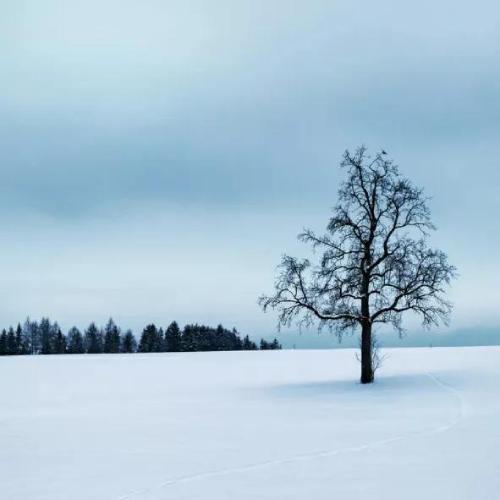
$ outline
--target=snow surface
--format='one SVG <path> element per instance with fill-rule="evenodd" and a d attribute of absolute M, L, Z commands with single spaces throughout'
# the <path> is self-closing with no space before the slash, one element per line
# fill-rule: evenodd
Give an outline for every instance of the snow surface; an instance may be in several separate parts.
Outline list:
<path fill-rule="evenodd" d="M 472 348 L 392 349 L 375 385 L 363 387 L 356 382 L 359 368 L 352 350 L 306 351 L 9 357 L 0 359 L 0 499 L 5 500 L 149 500 L 346 499 L 493 500 L 500 497 L 500 347 Z"/>

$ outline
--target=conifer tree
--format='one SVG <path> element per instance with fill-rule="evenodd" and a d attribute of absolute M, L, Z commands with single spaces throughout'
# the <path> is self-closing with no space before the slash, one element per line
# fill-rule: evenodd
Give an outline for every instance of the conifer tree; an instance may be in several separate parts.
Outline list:
<path fill-rule="evenodd" d="M 282 348 L 281 343 L 280 345 L 278 341 L 275 337 L 272 342 L 269 342 L 264 339 L 261 339 L 260 344 L 260 349 L 263 350 L 279 350 Z"/>
<path fill-rule="evenodd" d="M 54 344 L 52 350 L 54 354 L 66 354 L 67 350 L 67 340 L 65 336 L 58 325 L 56 324 L 55 330 L 56 332 L 54 338 Z"/>
<path fill-rule="evenodd" d="M 85 342 L 86 352 L 90 354 L 97 354 L 103 352 L 103 344 L 102 333 L 98 327 L 92 322 L 89 326 L 85 332 Z"/>
<path fill-rule="evenodd" d="M 158 330 L 154 324 L 151 324 L 145 327 L 141 335 L 139 346 L 139 352 L 159 352 L 161 349 L 161 343 L 159 339 Z"/>
<path fill-rule="evenodd" d="M 139 352 L 150 352 L 150 331 L 148 327 L 147 327 L 143 329 L 139 342 L 138 351 Z"/>
<path fill-rule="evenodd" d="M 20 323 L 18 323 L 15 334 L 16 336 L 17 353 L 20 354 L 27 354 L 28 350 L 23 333 L 23 330 Z"/>
<path fill-rule="evenodd" d="M 242 349 L 245 350 L 257 350 L 257 346 L 255 342 L 251 341 L 248 335 L 246 335 L 243 340 L 242 345 Z"/>
<path fill-rule="evenodd" d="M 231 334 L 232 341 L 233 345 L 230 350 L 242 350 L 242 345 L 243 345 L 242 341 L 239 336 L 239 334 L 236 329 L 237 328 L 233 328 Z"/>
<path fill-rule="evenodd" d="M 7 354 L 10 355 L 14 355 L 18 354 L 18 348 L 16 342 L 16 337 L 15 332 L 13 327 L 11 326 L 8 331 L 7 336 Z"/>
<path fill-rule="evenodd" d="M 112 319 L 110 318 L 105 328 L 104 341 L 104 353 L 120 353 L 120 341 L 121 333 L 119 329 Z"/>
<path fill-rule="evenodd" d="M 274 350 L 281 350 L 282 348 L 281 344 L 280 344 L 276 338 L 275 337 L 271 344 L 271 346 L 270 348 Z"/>
<path fill-rule="evenodd" d="M 68 344 L 67 348 L 67 352 L 71 354 L 81 354 L 85 353 L 84 339 L 80 331 L 76 327 L 72 327 L 68 333 L 68 338 L 67 342 Z"/>
<path fill-rule="evenodd" d="M 7 331 L 4 329 L 3 329 L 1 334 L 0 335 L 0 355 L 6 355 L 8 354 L 7 343 Z"/>
<path fill-rule="evenodd" d="M 225 330 L 220 323 L 215 330 L 214 341 L 210 349 L 206 350 L 229 350 L 231 346 L 230 345 L 231 340 L 225 334 Z"/>
<path fill-rule="evenodd" d="M 41 354 L 51 354 L 53 351 L 53 329 L 49 319 L 47 318 L 42 318 L 39 325 L 41 344 Z"/>
<path fill-rule="evenodd" d="M 137 348 L 137 343 L 135 338 L 131 330 L 127 330 L 124 336 L 123 337 L 121 347 L 121 352 L 126 353 L 132 353 L 136 352 Z"/>
<path fill-rule="evenodd" d="M 25 322 L 23 326 L 23 334 L 25 341 L 27 351 L 31 354 L 39 354 L 41 347 L 40 334 L 40 330 L 37 322 L 33 322 L 28 317 Z"/>
<path fill-rule="evenodd" d="M 196 331 L 200 328 L 196 325 L 185 325 L 182 332 L 181 341 L 181 350 L 186 352 L 197 351 L 198 347 L 196 340 Z"/>
<path fill-rule="evenodd" d="M 179 327 L 176 321 L 173 321 L 168 327 L 165 333 L 165 344 L 167 352 L 177 352 L 181 351 L 181 332 Z"/>
<path fill-rule="evenodd" d="M 50 330 L 50 354 L 61 354 L 60 349 L 64 349 L 63 353 L 65 352 L 66 346 L 66 339 L 62 331 L 57 322 L 56 322 L 51 325 Z"/>
<path fill-rule="evenodd" d="M 151 341 L 150 348 L 150 352 L 161 352 L 163 349 L 163 331 L 158 329 L 157 329 L 155 325 L 150 325 L 152 326 L 150 336 L 150 343 Z"/>
<path fill-rule="evenodd" d="M 155 352 L 165 352 L 166 350 L 166 346 L 165 337 L 164 333 L 163 328 L 160 327 L 158 330 L 158 334 L 156 344 L 156 348 Z"/>

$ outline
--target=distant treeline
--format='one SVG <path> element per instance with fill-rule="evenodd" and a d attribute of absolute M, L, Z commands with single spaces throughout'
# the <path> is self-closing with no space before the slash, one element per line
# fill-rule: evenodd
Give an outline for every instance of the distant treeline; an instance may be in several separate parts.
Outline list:
<path fill-rule="evenodd" d="M 282 349 L 276 338 L 271 342 L 261 339 L 259 346 L 246 335 L 242 340 L 235 329 L 229 330 L 220 325 L 215 328 L 196 324 L 188 324 L 181 330 L 176 321 L 172 322 L 165 330 L 152 324 L 144 327 L 138 343 L 131 329 L 123 332 L 111 318 L 104 328 L 98 328 L 94 322 L 82 333 L 78 328 L 73 327 L 64 335 L 57 322 L 52 322 L 46 317 L 39 322 L 26 320 L 23 325 L 18 324 L 17 328 L 11 327 L 2 331 L 0 335 L 0 355 L 55 354 L 81 354 L 153 352 L 233 351 L 244 350 L 267 350 Z"/>

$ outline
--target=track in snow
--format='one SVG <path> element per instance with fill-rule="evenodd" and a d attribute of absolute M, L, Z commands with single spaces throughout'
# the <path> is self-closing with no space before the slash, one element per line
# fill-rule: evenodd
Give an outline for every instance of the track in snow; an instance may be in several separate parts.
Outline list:
<path fill-rule="evenodd" d="M 131 491 L 119 497 L 118 500 L 124 500 L 149 493 L 178 484 L 186 483 L 241 473 L 277 466 L 304 461 L 308 461 L 345 454 L 358 452 L 376 448 L 416 437 L 434 435 L 449 431 L 462 421 L 467 415 L 467 409 L 465 401 L 462 395 L 458 390 L 431 373 L 426 373 L 427 377 L 435 384 L 453 397 L 457 406 L 456 416 L 448 423 L 429 430 L 408 433 L 385 439 L 371 442 L 361 445 L 296 455 L 287 458 L 265 461 L 247 465 L 205 472 L 169 479 L 153 487 L 148 487 L 137 490 Z"/>

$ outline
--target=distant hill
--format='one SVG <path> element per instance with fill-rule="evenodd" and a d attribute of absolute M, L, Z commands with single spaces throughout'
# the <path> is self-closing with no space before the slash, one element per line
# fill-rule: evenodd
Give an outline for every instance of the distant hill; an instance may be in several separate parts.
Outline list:
<path fill-rule="evenodd" d="M 500 345 L 500 327 L 471 327 L 446 331 L 421 331 L 407 332 L 401 339 L 396 332 L 382 332 L 377 335 L 381 346 L 386 347 L 427 347 L 431 346 L 438 347 L 469 346 Z M 285 349 L 313 349 L 350 348 L 358 346 L 358 335 L 346 335 L 340 344 L 335 335 L 326 331 L 319 333 L 315 331 L 306 331 L 302 333 L 282 331 L 277 337 Z"/>

